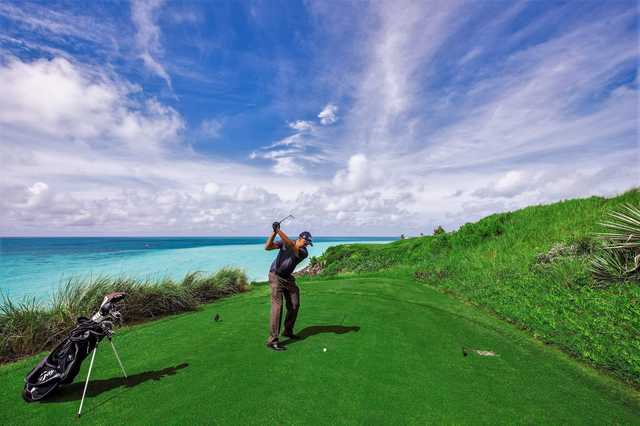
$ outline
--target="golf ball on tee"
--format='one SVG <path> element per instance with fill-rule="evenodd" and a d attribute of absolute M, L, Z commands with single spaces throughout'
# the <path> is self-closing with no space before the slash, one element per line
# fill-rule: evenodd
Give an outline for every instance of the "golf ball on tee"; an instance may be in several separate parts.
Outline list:
<path fill-rule="evenodd" d="M 323 348 L 323 351 L 326 352 L 327 350 L 327 348 Z"/>

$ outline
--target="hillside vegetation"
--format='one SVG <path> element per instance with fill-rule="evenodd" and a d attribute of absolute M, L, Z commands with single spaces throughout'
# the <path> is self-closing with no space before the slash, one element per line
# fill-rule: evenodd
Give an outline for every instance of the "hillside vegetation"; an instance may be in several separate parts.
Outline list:
<path fill-rule="evenodd" d="M 640 192 L 636 189 L 610 199 L 598 197 L 570 200 L 548 205 L 529 207 L 518 211 L 492 215 L 472 224 L 465 224 L 458 231 L 402 240 L 383 245 L 344 245 L 331 248 L 314 263 L 322 267 L 321 276 L 370 273 L 378 275 L 412 278 L 412 285 L 425 285 L 440 290 L 479 307 L 515 324 L 546 343 L 552 343 L 588 364 L 609 371 L 636 386 L 640 385 L 640 288 L 637 273 L 627 279 L 605 283 L 595 280 L 589 267 L 595 254 L 601 245 L 594 235 L 603 231 L 602 223 L 610 213 L 625 205 L 640 206 Z"/>

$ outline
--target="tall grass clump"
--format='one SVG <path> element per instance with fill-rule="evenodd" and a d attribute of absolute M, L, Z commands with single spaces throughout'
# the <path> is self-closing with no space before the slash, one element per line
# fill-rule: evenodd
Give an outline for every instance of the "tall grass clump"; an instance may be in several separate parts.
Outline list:
<path fill-rule="evenodd" d="M 247 290 L 249 285 L 245 272 L 234 268 L 225 268 L 213 274 L 207 275 L 197 272 L 187 274 L 182 281 L 178 282 L 168 279 L 158 281 L 138 280 L 132 278 L 102 276 L 91 280 L 75 279 L 68 280 L 54 294 L 48 304 L 39 303 L 33 298 L 28 298 L 16 303 L 4 295 L 0 300 L 0 362 L 6 362 L 50 348 L 62 339 L 74 326 L 79 316 L 90 316 L 98 309 L 105 295 L 117 291 L 125 291 L 128 295 L 121 311 L 126 322 L 138 322 L 165 315 L 196 310 L 200 304 L 206 303 Z"/>
<path fill-rule="evenodd" d="M 3 295 L 0 305 L 0 361 L 5 361 L 20 355 L 41 351 L 45 348 L 51 335 L 51 314 L 44 309 L 33 299 L 25 299 L 21 302 L 13 302 Z"/>
<path fill-rule="evenodd" d="M 624 204 L 617 210 L 610 212 L 608 220 L 600 224 L 606 228 L 606 232 L 601 232 L 596 235 L 602 241 L 601 250 L 593 255 L 591 270 L 597 282 L 604 285 L 614 282 L 631 281 L 640 282 L 640 208 L 631 204 Z"/>
<path fill-rule="evenodd" d="M 214 274 L 209 276 L 203 276 L 198 271 L 187 275 L 182 283 L 184 287 L 188 289 L 193 297 L 200 303 L 205 303 L 208 301 L 232 295 L 246 290 L 249 284 L 246 275 L 240 270 L 233 268 L 223 268 Z"/>

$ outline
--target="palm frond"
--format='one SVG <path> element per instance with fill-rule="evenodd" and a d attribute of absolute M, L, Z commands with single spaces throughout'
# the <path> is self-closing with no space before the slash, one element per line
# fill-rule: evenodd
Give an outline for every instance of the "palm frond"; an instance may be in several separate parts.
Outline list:
<path fill-rule="evenodd" d="M 617 211 L 609 212 L 608 219 L 600 223 L 606 230 L 595 235 L 601 243 L 601 250 L 592 256 L 591 270 L 594 277 L 599 283 L 630 280 L 640 280 L 640 207 L 626 203 Z"/>

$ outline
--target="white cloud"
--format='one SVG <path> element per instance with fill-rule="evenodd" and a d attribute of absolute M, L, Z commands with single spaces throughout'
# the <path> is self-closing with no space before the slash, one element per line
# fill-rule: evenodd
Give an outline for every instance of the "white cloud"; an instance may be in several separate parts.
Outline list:
<path fill-rule="evenodd" d="M 262 150 L 266 150 L 283 147 L 291 147 L 299 149 L 303 148 L 306 140 L 308 140 L 306 135 L 300 133 L 296 133 L 292 135 L 284 138 L 262 148 Z"/>
<path fill-rule="evenodd" d="M 113 80 L 72 63 L 64 58 L 26 62 L 13 58 L 0 68 L 0 90 L 4 95 L 0 100 L 0 122 L 3 126 L 7 140 L 12 135 L 21 138 L 20 133 L 27 132 L 43 142 L 47 138 L 66 139 L 68 147 L 75 145 L 117 149 L 119 145 L 131 149 L 149 152 L 156 151 L 169 143 L 175 142 L 184 125 L 182 119 L 176 111 L 151 99 L 137 105 L 127 97 L 137 89 L 133 86 Z M 41 93 L 48 93 L 42 98 Z"/>
<path fill-rule="evenodd" d="M 298 120 L 297 121 L 288 123 L 289 127 L 300 132 L 308 131 L 312 129 L 313 125 L 310 121 Z"/>
<path fill-rule="evenodd" d="M 311 123 L 302 121 L 298 121 L 294 123 L 289 123 L 289 127 L 295 128 L 298 132 L 257 150 L 252 152 L 249 156 L 250 160 L 261 159 L 273 161 L 274 163 L 271 169 L 276 174 L 287 176 L 297 176 L 305 174 L 305 168 L 315 165 L 327 163 L 327 158 L 324 152 L 321 144 Z"/>
<path fill-rule="evenodd" d="M 136 43 L 140 51 L 140 57 L 147 68 L 152 72 L 164 80 L 169 88 L 172 89 L 172 83 L 169 75 L 158 59 L 162 57 L 163 51 L 161 40 L 161 31 L 156 22 L 158 12 L 164 2 L 163 0 L 134 0 L 131 8 L 133 22 L 137 29 L 136 38 Z"/>
<path fill-rule="evenodd" d="M 19 8 L 4 1 L 0 6 L 0 14 L 34 32 L 46 35 L 49 40 L 59 40 L 70 37 L 95 43 L 102 48 L 113 42 L 114 29 L 109 23 L 87 16 L 66 13 L 58 8 L 45 8 L 38 5 L 25 2 L 19 2 Z"/>
<path fill-rule="evenodd" d="M 57 58 L 50 61 L 42 60 L 26 63 L 13 59 L 5 66 L 0 69 L 0 87 L 4 95 L 0 103 L 0 122 L 7 124 L 24 125 L 34 128 L 39 128 L 42 132 L 59 134 L 61 132 L 67 136 L 88 137 L 94 136 L 109 123 L 101 123 L 97 127 L 93 123 L 106 119 L 105 114 L 114 109 L 114 104 L 119 94 L 120 88 L 90 81 L 90 76 L 82 75 L 67 59 Z M 76 120 L 74 117 L 82 117 L 88 120 Z M 41 97 L 43 93 L 47 93 L 46 98 Z"/>
<path fill-rule="evenodd" d="M 237 188 L 235 195 L 235 199 L 242 202 L 259 201 L 264 202 L 268 197 L 269 199 L 269 194 L 265 190 L 261 188 L 248 185 L 242 185 Z"/>
<path fill-rule="evenodd" d="M 36 182 L 35 184 L 28 188 L 28 190 L 33 196 L 37 196 L 48 190 L 48 185 L 42 182 Z"/>
<path fill-rule="evenodd" d="M 28 198 L 26 204 L 22 205 L 23 206 L 18 205 L 19 207 L 23 207 L 30 208 L 37 207 L 48 201 L 48 199 L 50 194 L 49 190 L 49 186 L 45 183 L 41 182 L 36 182 L 31 186 L 27 188 L 28 194 Z"/>
<path fill-rule="evenodd" d="M 210 195 L 214 195 L 219 193 L 220 191 L 220 187 L 217 183 L 213 182 L 209 182 L 205 185 L 204 190 L 205 194 Z"/>
<path fill-rule="evenodd" d="M 558 151 L 574 146 L 593 147 L 637 132 L 637 92 L 631 88 L 622 86 L 603 97 L 588 108 L 580 106 L 596 92 L 606 90 L 607 78 L 613 78 L 625 64 L 637 57 L 633 40 L 621 38 L 619 32 L 626 18 L 622 16 L 605 22 L 595 22 L 531 48 L 514 54 L 507 61 L 501 73 L 481 80 L 464 94 L 465 103 L 458 106 L 459 119 L 450 125 L 431 132 L 427 142 L 418 152 L 428 166 L 462 166 L 484 161 L 499 162 L 526 155 L 534 156 L 549 151 Z"/>
<path fill-rule="evenodd" d="M 222 121 L 218 119 L 210 118 L 212 119 L 206 119 L 202 121 L 200 125 L 200 129 L 201 133 L 207 137 L 212 140 L 216 139 L 220 137 L 222 131 L 223 125 Z"/>
<path fill-rule="evenodd" d="M 273 159 L 277 162 L 272 167 L 273 172 L 279 174 L 287 176 L 293 176 L 298 175 L 303 173 L 304 171 L 303 167 L 297 163 L 294 157 L 277 157 Z"/>
<path fill-rule="evenodd" d="M 318 115 L 318 117 L 323 125 L 329 125 L 335 123 L 337 120 L 337 116 L 338 108 L 336 105 L 329 103 L 324 108 Z"/>
<path fill-rule="evenodd" d="M 419 220 L 419 216 L 414 215 L 405 209 L 405 205 L 412 202 L 412 194 L 401 190 L 395 191 L 384 191 L 369 187 L 357 191 L 345 192 L 330 185 L 310 194 L 301 194 L 295 201 L 296 215 L 303 223 L 299 226 L 311 229 L 327 229 L 326 233 L 333 231 L 340 231 L 355 235 L 370 235 L 381 232 L 385 234 L 406 232 L 406 228 L 399 229 L 394 223 L 399 217 L 407 220 L 407 227 Z"/>
<path fill-rule="evenodd" d="M 482 49 L 478 47 L 476 47 L 467 52 L 459 61 L 457 65 L 462 66 L 475 59 L 482 53 Z"/>
<path fill-rule="evenodd" d="M 377 181 L 380 177 L 376 172 L 372 165 L 364 154 L 357 154 L 350 157 L 347 169 L 338 171 L 333 180 L 333 184 L 340 189 L 344 190 L 353 191 L 361 190 L 368 187 Z"/>
<path fill-rule="evenodd" d="M 473 192 L 472 195 L 485 198 L 488 197 L 502 197 L 511 198 L 529 189 L 535 188 L 535 186 L 538 180 L 536 176 L 528 174 L 522 171 L 513 170 L 500 177 L 486 186 L 478 189 Z"/>

